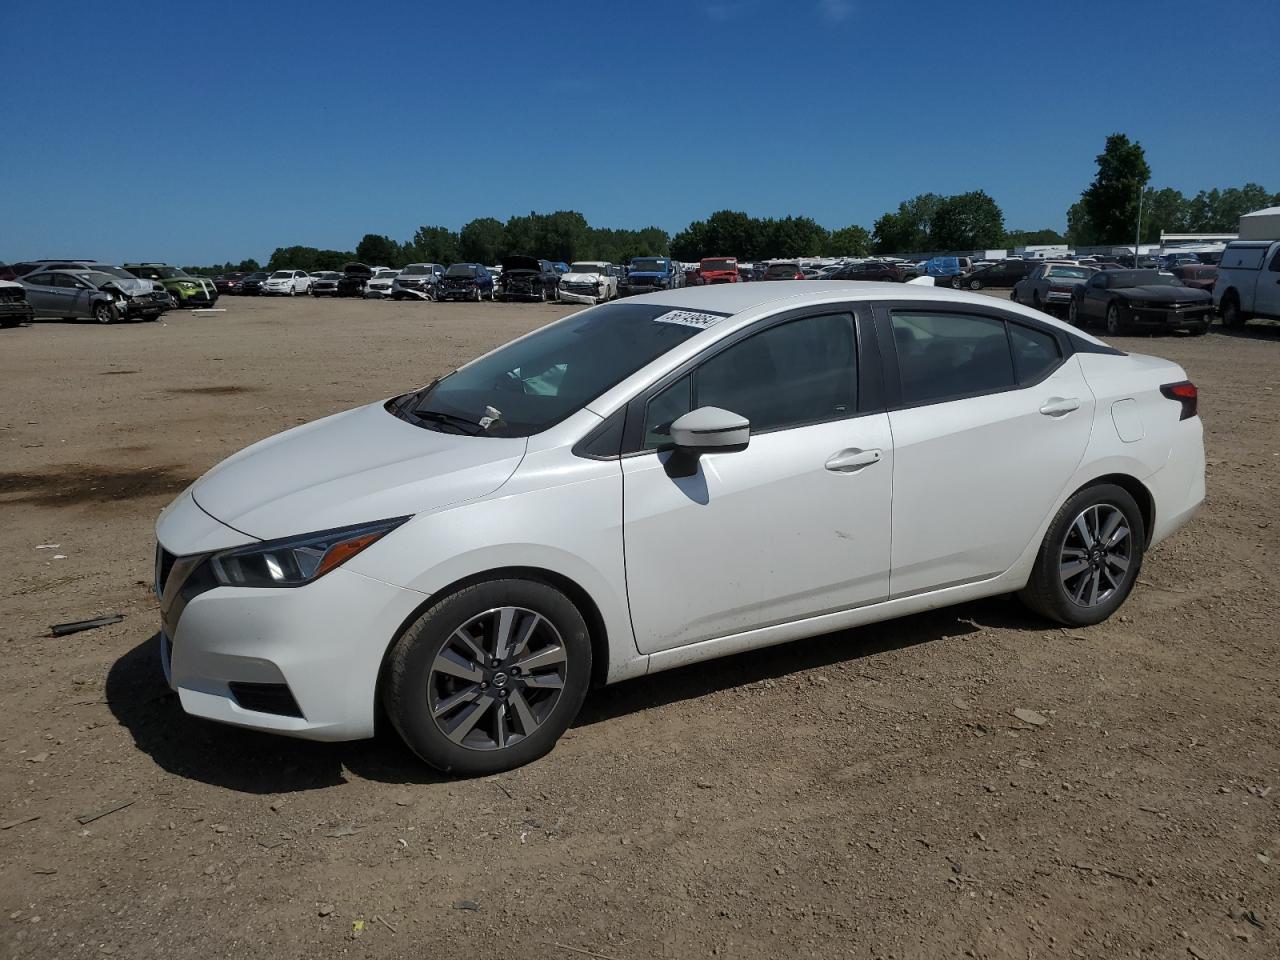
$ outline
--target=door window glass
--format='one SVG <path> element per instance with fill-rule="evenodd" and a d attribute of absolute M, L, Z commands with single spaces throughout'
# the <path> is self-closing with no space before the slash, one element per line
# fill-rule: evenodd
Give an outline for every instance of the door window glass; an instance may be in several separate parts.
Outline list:
<path fill-rule="evenodd" d="M 748 418 L 753 432 L 796 426 L 851 416 L 855 409 L 856 364 L 853 316 L 846 314 L 831 314 L 800 319 L 772 327 L 728 348 L 702 364 L 697 371 L 695 386 L 696 406 L 717 406 Z"/>
<path fill-rule="evenodd" d="M 914 404 L 932 402 L 1012 388 L 1016 382 L 1008 338 L 1003 321 L 971 315 L 894 311 L 891 322 L 897 349 L 904 404 Z"/>
<path fill-rule="evenodd" d="M 1054 337 L 1046 332 L 1011 323 L 1008 328 L 1010 341 L 1013 350 L 1015 370 L 1019 383 L 1026 384 L 1037 380 L 1058 364 L 1061 355 L 1057 341 Z"/>
<path fill-rule="evenodd" d="M 44 273 L 39 273 L 25 277 L 23 282 L 29 284 L 41 286 L 52 286 L 52 275 Z"/>

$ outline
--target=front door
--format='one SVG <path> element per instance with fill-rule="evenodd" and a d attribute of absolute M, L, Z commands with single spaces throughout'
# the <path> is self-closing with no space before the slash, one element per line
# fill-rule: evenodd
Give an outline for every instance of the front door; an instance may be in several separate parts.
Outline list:
<path fill-rule="evenodd" d="M 625 559 L 632 620 L 639 649 L 645 654 L 878 601 L 887 597 L 893 455 L 887 417 L 882 411 L 858 416 L 858 370 L 854 317 L 844 312 L 797 318 L 765 328 L 718 351 L 645 402 L 639 452 L 623 458 Z M 746 450 L 701 456 L 691 467 L 665 447 L 671 421 L 694 407 L 717 406 L 749 418 L 753 432 Z"/>
<path fill-rule="evenodd" d="M 889 413 L 894 444 L 892 596 L 899 597 L 993 577 L 1009 569 L 1037 534 L 1083 456 L 1092 429 L 1094 400 L 1076 357 L 1069 355 L 1063 332 L 977 308 L 902 304 L 886 312 L 899 372 L 900 408 Z"/>

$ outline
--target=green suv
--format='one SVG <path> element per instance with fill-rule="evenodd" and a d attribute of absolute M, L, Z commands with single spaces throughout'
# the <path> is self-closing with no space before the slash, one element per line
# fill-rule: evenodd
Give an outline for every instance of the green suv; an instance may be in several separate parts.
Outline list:
<path fill-rule="evenodd" d="M 123 269 L 140 278 L 157 281 L 164 287 L 178 308 L 197 306 L 212 306 L 219 297 L 213 282 L 203 277 L 189 275 L 179 268 L 157 263 L 125 264 Z"/>

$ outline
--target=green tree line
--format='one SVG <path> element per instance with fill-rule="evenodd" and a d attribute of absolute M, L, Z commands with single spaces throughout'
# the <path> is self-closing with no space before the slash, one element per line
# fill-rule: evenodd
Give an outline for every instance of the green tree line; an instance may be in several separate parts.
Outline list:
<path fill-rule="evenodd" d="M 412 262 L 478 262 L 492 265 L 508 255 L 531 255 L 555 261 L 594 260 L 624 263 L 636 256 L 669 256 L 689 263 L 711 256 L 734 256 L 747 261 L 794 257 L 916 253 L 926 251 L 992 249 L 1067 242 L 1082 246 L 1131 243 L 1137 226 L 1138 195 L 1142 190 L 1142 242 L 1157 241 L 1161 232 L 1233 232 L 1241 214 L 1280 203 L 1280 197 L 1258 184 L 1203 190 L 1191 197 L 1169 187 L 1155 189 L 1149 185 L 1150 169 L 1140 144 L 1119 133 L 1107 138 L 1094 179 L 1068 211 L 1066 235 L 1051 229 L 1006 230 L 1004 214 L 994 199 L 982 190 L 947 196 L 928 193 L 911 198 L 877 219 L 871 230 L 855 224 L 832 230 L 807 217 L 760 218 L 741 211 L 720 210 L 670 236 L 656 225 L 637 230 L 594 227 L 578 211 L 532 212 L 503 221 L 490 217 L 474 219 L 455 231 L 443 226 L 422 226 L 402 242 L 380 234 L 365 234 L 351 252 L 297 245 L 277 248 L 262 268 L 255 259 L 185 269 L 208 274 L 264 269 L 338 270 L 350 260 L 397 268 Z"/>

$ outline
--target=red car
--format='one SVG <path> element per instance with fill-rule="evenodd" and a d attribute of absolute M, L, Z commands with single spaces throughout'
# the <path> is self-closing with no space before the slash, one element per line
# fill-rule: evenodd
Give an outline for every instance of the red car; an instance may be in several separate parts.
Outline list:
<path fill-rule="evenodd" d="M 1216 283 L 1218 267 L 1214 265 L 1196 264 L 1185 264 L 1174 268 L 1170 271 L 1181 281 L 1183 285 L 1212 292 Z"/>
<path fill-rule="evenodd" d="M 699 283 L 706 285 L 722 283 L 733 283 L 740 282 L 737 259 L 720 257 L 718 258 L 705 258 L 700 261 L 699 270 Z"/>

